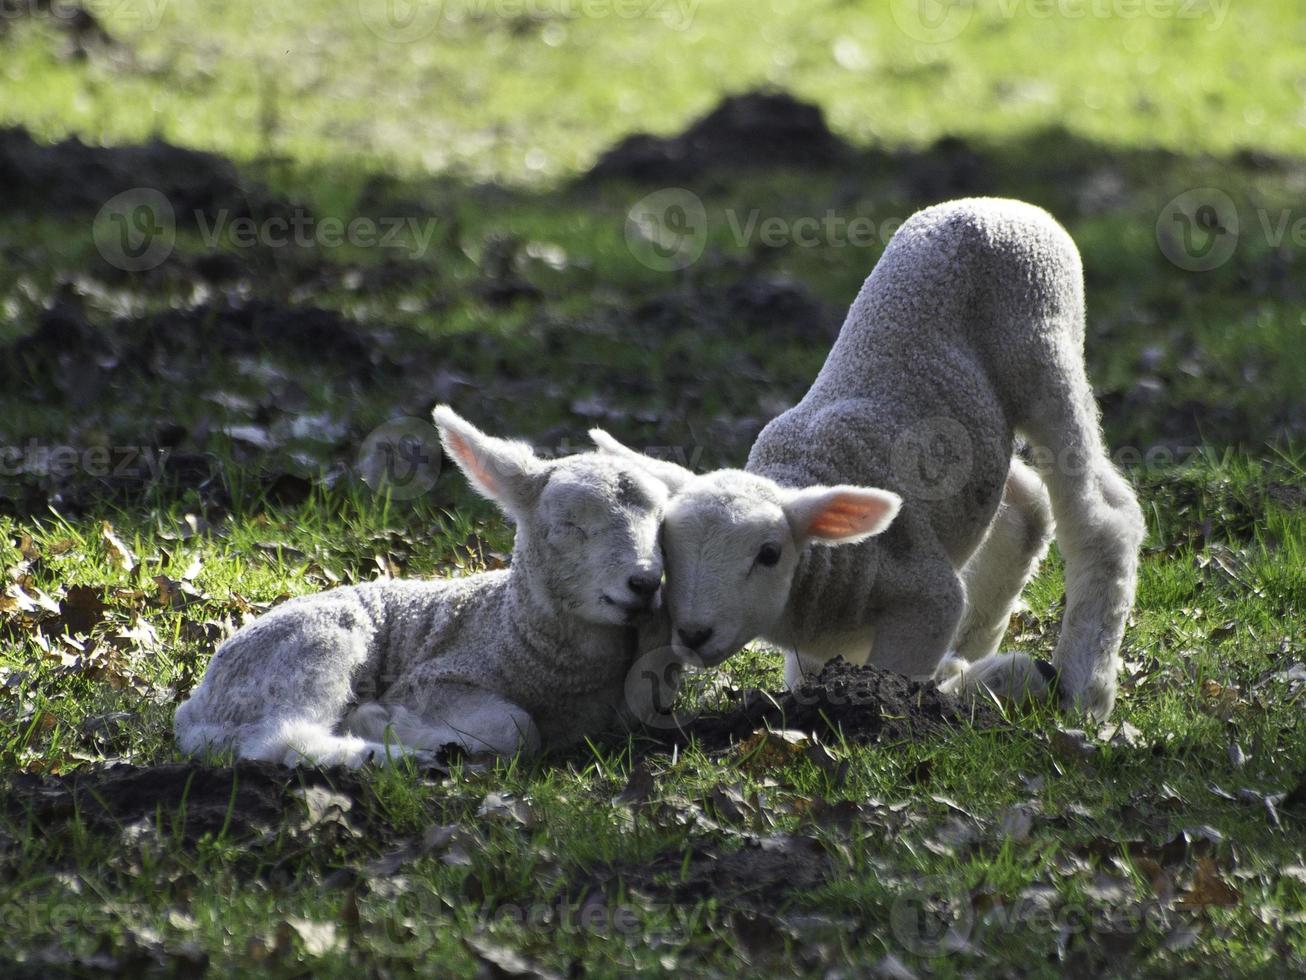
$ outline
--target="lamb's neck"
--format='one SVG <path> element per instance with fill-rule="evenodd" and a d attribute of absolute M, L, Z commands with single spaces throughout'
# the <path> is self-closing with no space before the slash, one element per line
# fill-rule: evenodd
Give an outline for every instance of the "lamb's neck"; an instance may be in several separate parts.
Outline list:
<path fill-rule="evenodd" d="M 611 651 L 624 641 L 624 627 L 589 622 L 564 609 L 560 609 L 531 571 L 525 555 L 516 552 L 507 590 L 507 614 L 512 631 L 518 642 L 526 644 L 538 659 L 560 665 L 583 665 L 587 658 L 611 658 Z M 560 661 L 558 651 L 565 651 Z"/>
<path fill-rule="evenodd" d="M 783 648 L 802 648 L 825 636 L 835 635 L 862 629 L 871 619 L 878 542 L 870 540 L 857 545 L 839 547 L 809 546 L 803 551 L 794 574 L 787 601 L 776 627 L 764 638 Z"/>

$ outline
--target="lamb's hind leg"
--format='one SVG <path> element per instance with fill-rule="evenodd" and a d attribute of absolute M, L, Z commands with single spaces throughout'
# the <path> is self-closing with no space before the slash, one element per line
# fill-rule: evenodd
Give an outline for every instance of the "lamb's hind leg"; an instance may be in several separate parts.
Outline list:
<path fill-rule="evenodd" d="M 399 743 L 407 751 L 435 753 L 452 744 L 460 747 L 470 755 L 508 757 L 520 752 L 529 755 L 539 751 L 543 743 L 538 728 L 526 710 L 495 693 L 469 685 L 433 678 L 418 705 L 389 702 L 363 704 L 347 715 L 342 725 L 344 732 L 373 741 Z"/>
<path fill-rule="evenodd" d="M 1053 522 L 1047 489 L 1033 468 L 1014 457 L 999 508 L 983 541 L 961 571 L 966 594 L 966 610 L 954 640 L 953 650 L 940 663 L 934 676 L 944 691 L 973 694 L 985 690 L 1011 701 L 1046 699 L 1050 690 L 1050 673 L 1029 655 L 1021 653 L 997 654 L 1012 612 L 1027 581 L 1034 576 L 1051 540 Z"/>
<path fill-rule="evenodd" d="M 973 662 L 997 651 L 1024 586 L 1035 574 L 1052 538 L 1052 513 L 1047 488 L 1034 470 L 1018 458 L 1013 458 L 1000 506 L 982 543 L 963 568 L 962 578 L 966 594 L 966 610 L 954 641 L 954 652 L 966 660 Z"/>
<path fill-rule="evenodd" d="M 371 655 L 375 629 L 366 611 L 350 593 L 327 593 L 274 610 L 249 628 L 236 634 L 218 650 L 200 685 L 176 713 L 174 726 L 179 748 L 191 756 L 232 750 L 238 757 L 272 761 L 290 765 L 305 763 L 358 767 L 373 761 L 382 764 L 400 759 L 407 749 L 337 731 L 340 720 L 355 693 L 353 679 Z"/>
<path fill-rule="evenodd" d="M 1065 564 L 1066 610 L 1053 660 L 1063 700 L 1101 718 L 1109 715 L 1114 705 L 1119 665 L 1119 649 L 1134 597 L 1139 551 L 1146 530 L 1142 512 L 1130 485 L 1108 459 L 1101 435 L 1096 408 L 1081 362 L 1065 366 L 1048 390 L 1061 396 L 1038 405 L 1022 427 L 1036 448 L 1036 465 L 1049 488 L 1058 544 Z"/>
<path fill-rule="evenodd" d="M 310 719 L 286 719 L 252 732 L 242 740 L 241 756 L 264 759 L 290 765 L 308 764 L 327 767 L 338 765 L 355 768 L 370 764 L 385 766 L 394 764 L 407 757 L 420 764 L 434 762 L 434 754 L 393 740 L 363 738 L 349 733 L 339 734 L 317 721 Z"/>

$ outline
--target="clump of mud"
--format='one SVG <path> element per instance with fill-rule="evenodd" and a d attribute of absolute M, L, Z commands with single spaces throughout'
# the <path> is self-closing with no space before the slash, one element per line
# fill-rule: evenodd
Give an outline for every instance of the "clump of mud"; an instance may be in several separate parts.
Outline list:
<path fill-rule="evenodd" d="M 931 682 L 918 682 L 900 674 L 871 667 L 856 667 L 838 658 L 827 665 L 820 675 L 795 691 L 773 694 L 756 691 L 745 692 L 738 707 L 723 713 L 702 715 L 676 735 L 676 741 L 692 738 L 709 751 L 729 746 L 761 728 L 798 730 L 827 741 L 841 737 L 860 743 L 901 741 L 953 727 L 992 728 L 1004 723 L 995 706 L 983 701 L 964 702 L 943 693 Z"/>
<path fill-rule="evenodd" d="M 666 138 L 643 133 L 631 135 L 603 154 L 586 177 L 591 180 L 619 178 L 637 181 L 688 180 L 714 170 L 790 165 L 805 168 L 825 168 L 848 160 L 853 155 L 850 146 L 828 129 L 821 108 L 782 92 L 754 92 L 728 97 L 681 134 Z"/>

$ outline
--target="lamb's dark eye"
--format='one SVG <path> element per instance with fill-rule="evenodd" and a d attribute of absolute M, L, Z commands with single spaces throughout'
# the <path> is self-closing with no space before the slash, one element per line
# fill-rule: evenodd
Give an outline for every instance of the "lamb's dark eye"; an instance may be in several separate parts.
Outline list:
<path fill-rule="evenodd" d="M 757 556 L 757 562 L 762 565 L 768 567 L 775 566 L 779 561 L 781 554 L 781 549 L 779 545 L 769 543 L 762 546 Z"/>

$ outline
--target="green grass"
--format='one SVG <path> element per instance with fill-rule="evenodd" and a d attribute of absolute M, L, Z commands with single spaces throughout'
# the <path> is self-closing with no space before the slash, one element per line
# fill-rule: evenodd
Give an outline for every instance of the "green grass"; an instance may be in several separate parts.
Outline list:
<path fill-rule="evenodd" d="M 110 758 L 147 766 L 175 761 L 170 715 L 226 628 L 285 597 L 375 577 L 382 567 L 421 577 L 478 568 L 508 548 L 512 531 L 449 472 L 418 502 L 386 501 L 349 475 L 364 436 L 389 417 L 424 414 L 439 387 L 486 427 L 556 447 L 597 421 L 632 442 L 701 452 L 701 465 L 740 464 L 755 428 L 803 391 L 824 359 L 828 340 L 741 321 L 719 298 L 747 279 L 794 280 L 836 312 L 848 304 L 883 244 L 764 247 L 735 239 L 730 226 L 749 216 L 902 219 L 927 201 L 913 180 L 938 153 L 895 164 L 874 152 L 958 134 L 980 158 L 978 191 L 1026 197 L 1053 210 L 1083 250 L 1090 307 L 1088 357 L 1109 437 L 1144 501 L 1150 529 L 1114 724 L 1137 728 L 1081 758 L 1056 733 L 1080 720 L 1035 712 L 995 731 L 966 729 L 909 743 L 831 746 L 837 776 L 800 754 L 761 768 L 736 752 L 645 755 L 655 782 L 650 805 L 614 803 L 647 742 L 606 737 L 567 753 L 429 781 L 406 769 L 367 774 L 345 829 L 309 828 L 294 806 L 279 826 L 184 837 L 181 809 L 156 812 L 153 829 L 105 828 L 81 814 L 0 828 L 0 907 L 7 952 L 36 974 L 118 967 L 293 975 L 425 970 L 470 975 L 494 946 L 560 974 L 670 973 L 859 975 L 892 954 L 923 974 L 1281 974 L 1306 960 L 1301 814 L 1264 805 L 1304 778 L 1300 691 L 1283 675 L 1306 660 L 1306 469 L 1300 444 L 1306 314 L 1301 248 L 1267 240 L 1258 213 L 1298 215 L 1302 187 L 1301 14 L 1286 0 L 1197 17 L 1109 15 L 1036 17 L 1039 4 L 983 4 L 954 40 L 920 43 L 897 24 L 908 4 L 700 4 L 680 31 L 658 17 L 570 16 L 445 3 L 439 26 L 417 43 L 389 44 L 368 31 L 356 4 L 166 4 L 156 25 L 144 3 L 93 8 L 126 49 L 68 58 L 66 33 L 45 17 L 5 18 L 0 36 L 0 123 L 111 145 L 160 137 L 231 157 L 244 177 L 325 217 L 417 215 L 436 224 L 429 248 L 217 248 L 241 263 L 234 283 L 213 285 L 195 270 L 215 250 L 184 226 L 174 255 L 154 273 L 126 277 L 105 264 L 91 238 L 92 215 L 0 205 L 0 342 L 25 337 L 51 306 L 75 307 L 129 353 L 90 393 L 23 375 L 0 391 L 0 445 L 154 446 L 165 422 L 183 431 L 186 452 L 211 455 L 215 482 L 0 479 L 0 492 L 65 490 L 53 509 L 10 507 L 0 519 L 0 781 L 89 771 Z M 834 130 L 872 155 L 842 171 L 719 174 L 694 186 L 709 216 L 705 257 L 679 274 L 650 270 L 625 245 L 626 212 L 654 186 L 572 184 L 611 142 L 635 129 L 674 133 L 721 96 L 767 83 L 821 103 Z M 202 323 L 161 366 L 135 354 L 139 324 L 186 307 L 217 308 L 224 292 L 334 311 L 402 368 L 370 379 L 328 348 L 249 351 L 259 370 L 235 371 Z M 741 898 L 729 889 L 676 898 L 676 881 L 701 881 L 695 846 L 724 855 L 780 833 L 815 838 L 833 871 L 819 888 Z M 1179 270 L 1159 250 L 1155 228 L 1167 201 L 1192 187 L 1219 187 L 1235 199 L 1244 232 L 1230 261 L 1209 273 Z M 1010 646 L 1045 655 L 1054 647 L 1064 589 L 1054 550 L 1008 634 Z M 252 451 L 222 431 L 236 425 L 276 426 L 319 413 L 342 417 L 343 436 Z M 751 649 L 690 691 L 689 702 L 722 706 L 721 686 L 779 688 L 777 655 Z M 969 946 L 940 954 L 911 923 L 926 896 L 949 900 Z M 479 289 L 504 241 L 518 242 L 511 265 L 539 296 L 498 306 Z M 383 872 L 366 870 L 432 826 L 458 825 L 463 852 L 434 848 Z M 31 628 L 43 605 L 87 603 L 99 597 L 88 634 Z M 491 792 L 529 803 L 527 823 L 480 809 Z M 1177 896 L 1220 893 L 1207 874 L 1237 892 L 1231 903 L 1176 909 Z M 277 503 L 277 479 L 290 472 L 311 480 L 303 503 Z M 136 560 L 128 572 L 102 534 L 107 519 Z M 584 902 L 597 902 L 607 926 L 578 922 Z M 727 811 L 704 802 L 719 790 L 743 801 Z"/>
<path fill-rule="evenodd" d="M 575 957 L 603 972 L 726 969 L 742 948 L 765 970 L 781 970 L 845 919 L 859 925 L 823 953 L 825 964 L 864 969 L 890 953 L 937 970 L 1057 969 L 1056 936 L 1019 902 L 1037 887 L 1050 886 L 1066 905 L 1051 921 L 1086 930 L 1065 954 L 1072 962 L 1108 966 L 1111 943 L 1127 943 L 1131 963 L 1164 973 L 1236 962 L 1245 971 L 1274 970 L 1281 954 L 1302 955 L 1306 887 L 1282 868 L 1302 860 L 1292 815 L 1276 828 L 1261 804 L 1217 796 L 1292 790 L 1306 739 L 1290 684 L 1275 675 L 1306 657 L 1301 626 L 1306 583 L 1306 521 L 1301 510 L 1263 509 L 1249 528 L 1245 509 L 1279 481 L 1304 482 L 1300 467 L 1210 460 L 1141 480 L 1144 497 L 1158 502 L 1125 654 L 1125 682 L 1114 722 L 1138 728 L 1138 744 L 1103 743 L 1092 759 L 1066 758 L 1049 739 L 1066 720 L 1037 713 L 996 732 L 966 731 L 906 744 L 831 746 L 848 767 L 843 780 L 833 780 L 802 757 L 759 770 L 736 754 L 653 756 L 656 807 L 631 809 L 611 802 L 628 777 L 630 758 L 625 740 L 429 784 L 402 770 L 371 776 L 369 805 L 381 809 L 392 841 L 420 833 L 426 825 L 458 823 L 479 840 L 466 865 L 419 857 L 404 866 L 398 891 L 373 878 L 368 888 L 319 885 L 335 868 L 364 866 L 394 845 L 349 839 L 310 846 L 285 834 L 183 846 L 169 829 L 177 814 L 159 813 L 159 830 L 130 845 L 70 826 L 31 829 L 10 842 L 5 857 L 4 907 L 23 909 L 10 948 L 37 949 L 41 936 L 69 927 L 67 946 L 85 956 L 104 944 L 123 955 L 142 934 L 175 957 L 198 947 L 237 972 L 265 962 L 282 970 L 309 956 L 315 972 L 340 973 L 366 963 L 443 962 L 470 970 L 473 956 L 459 939 L 474 934 L 561 970 Z M 418 509 L 401 515 L 365 501 L 320 497 L 291 513 L 261 508 L 233 518 L 226 536 L 175 544 L 130 514 L 114 515 L 116 530 L 145 568 L 135 579 L 114 566 L 95 527 L 0 522 L 6 540 L 30 533 L 39 552 L 66 551 L 32 565 L 29 593 L 87 582 L 103 592 L 111 610 L 94 631 L 106 648 L 128 609 L 139 609 L 164 642 L 155 650 L 131 650 L 121 668 L 139 679 L 118 691 L 90 668 L 64 669 L 28 635 L 5 644 L 3 710 L 10 726 L 0 753 L 8 770 L 67 772 L 111 752 L 88 736 L 83 721 L 123 710 L 131 714 L 123 756 L 141 765 L 176 759 L 169 728 L 172 695 L 210 650 L 184 626 L 322 587 L 310 568 L 319 562 L 347 581 L 372 575 L 376 542 L 404 541 L 413 548 L 408 574 L 440 574 L 472 529 L 460 520 Z M 763 908 L 787 944 L 759 953 L 727 908 L 612 892 L 603 907 L 630 932 L 618 938 L 551 919 L 581 902 L 608 868 L 637 868 L 695 842 L 730 851 L 742 834 L 811 834 L 831 853 L 834 872 L 828 884 Z M 1184 914 L 1154 895 L 1144 858 L 1180 832 L 1205 824 L 1220 832 L 1221 877 L 1238 890 L 1237 904 Z M 890 926 L 918 896 L 937 893 L 999 911 L 965 926 L 976 951 L 942 955 Z M 1046 655 L 1055 636 L 1061 569 L 1054 557 L 1032 586 L 1011 645 Z M 194 587 L 206 597 L 182 610 L 157 609 L 130 594 L 155 573 L 178 577 L 198 558 Z M 695 825 L 691 816 L 717 786 L 734 786 L 760 806 L 715 832 Z M 313 958 L 274 924 L 294 919 L 332 923 L 338 932 L 329 951 Z M 815 800 L 860 802 L 869 811 L 844 830 L 807 817 Z M 757 650 L 732 661 L 730 676 L 778 683 L 774 654 Z M 530 802 L 529 824 L 477 814 L 489 791 Z M 999 828 L 1012 806 L 1036 808 L 1029 835 L 1007 841 Z M 1195 854 L 1164 870 L 1181 894 L 1200 859 Z M 951 804 L 964 808 L 970 832 L 950 844 Z M 1199 546 L 1185 541 L 1189 531 L 1209 525 L 1218 530 Z M 1191 947 L 1177 941 L 1183 922 L 1197 930 Z M 1103 897 L 1103 875 L 1129 898 Z M 1238 769 L 1227 752 L 1234 741 L 1247 753 Z M 1153 915 L 1135 935 L 1127 916 Z"/>

